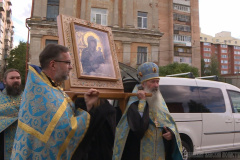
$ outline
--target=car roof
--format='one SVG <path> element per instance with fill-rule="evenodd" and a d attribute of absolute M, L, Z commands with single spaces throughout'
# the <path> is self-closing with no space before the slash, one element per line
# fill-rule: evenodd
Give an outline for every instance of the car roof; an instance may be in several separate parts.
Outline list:
<path fill-rule="evenodd" d="M 194 78 L 190 78 L 172 77 L 160 77 L 160 85 L 183 85 L 192 86 L 196 86 L 200 84 L 207 87 L 207 86 L 212 87 L 226 87 L 226 89 L 236 90 L 240 91 L 240 89 L 237 87 L 227 83 L 216 81 L 204 79 Z M 119 66 L 121 73 L 123 83 L 125 88 L 127 87 L 129 88 L 126 90 L 130 90 L 130 88 L 136 84 L 140 83 L 140 81 L 137 75 L 137 69 L 134 68 L 120 62 L 119 61 Z M 131 87 L 126 85 L 131 84 Z"/>

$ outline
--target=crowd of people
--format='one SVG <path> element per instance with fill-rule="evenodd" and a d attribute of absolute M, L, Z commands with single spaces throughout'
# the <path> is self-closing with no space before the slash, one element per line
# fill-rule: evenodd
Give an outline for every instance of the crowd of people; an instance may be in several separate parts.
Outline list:
<path fill-rule="evenodd" d="M 21 77 L 20 72 L 16 69 L 10 69 L 5 72 L 3 80 L 5 87 L 0 94 L 0 159 L 24 159 L 46 159 L 53 160 L 58 159 L 67 160 L 141 160 L 182 160 L 182 148 L 180 139 L 176 124 L 171 116 L 159 90 L 159 72 L 158 67 L 155 63 L 147 62 L 139 66 L 137 71 L 140 78 L 140 84 L 136 85 L 133 91 L 137 95 L 130 98 L 125 110 L 122 115 L 117 107 L 113 107 L 107 100 L 99 99 L 99 91 L 95 89 L 90 89 L 84 94 L 84 98 L 78 98 L 74 103 L 62 89 L 62 83 L 69 77 L 69 73 L 72 68 L 71 59 L 68 48 L 57 44 L 49 44 L 44 48 L 39 57 L 40 66 L 31 65 L 28 72 L 27 81 L 23 90 L 21 86 Z M 152 93 L 152 97 L 146 97 L 144 93 Z"/>

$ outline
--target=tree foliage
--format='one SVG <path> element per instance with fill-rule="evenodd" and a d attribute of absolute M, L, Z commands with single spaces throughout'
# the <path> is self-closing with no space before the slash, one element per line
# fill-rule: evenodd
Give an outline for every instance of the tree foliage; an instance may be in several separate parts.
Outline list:
<path fill-rule="evenodd" d="M 160 76 L 164 76 L 174 74 L 184 73 L 188 72 L 192 72 L 195 77 L 198 77 L 199 76 L 198 69 L 198 68 L 190 66 L 190 65 L 183 63 L 179 63 L 175 62 L 166 66 L 160 66 L 159 69 L 159 74 Z"/>
<path fill-rule="evenodd" d="M 10 51 L 10 54 L 8 58 L 7 59 L 7 69 L 12 68 L 18 69 L 20 72 L 21 77 L 22 81 L 22 85 L 23 84 L 25 83 L 25 79 L 26 63 L 26 54 L 27 46 L 26 42 L 20 41 L 18 46 Z"/>
<path fill-rule="evenodd" d="M 215 75 L 220 76 L 219 67 L 219 65 L 217 57 L 214 55 L 211 57 L 211 62 L 208 67 L 205 67 L 205 63 L 204 66 L 201 66 L 205 68 L 204 70 L 204 74 L 203 72 L 202 76 L 206 76 Z M 202 63 L 201 65 L 203 65 Z"/>
<path fill-rule="evenodd" d="M 206 64 L 203 58 L 201 58 L 201 76 L 205 76 L 206 70 L 207 70 L 206 65 Z"/>

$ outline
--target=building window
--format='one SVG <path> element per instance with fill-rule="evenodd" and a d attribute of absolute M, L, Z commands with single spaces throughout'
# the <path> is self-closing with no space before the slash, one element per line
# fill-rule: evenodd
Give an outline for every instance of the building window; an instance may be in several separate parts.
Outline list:
<path fill-rule="evenodd" d="M 234 66 L 234 69 L 239 70 L 240 70 L 240 66 Z"/>
<path fill-rule="evenodd" d="M 226 63 L 227 65 L 228 61 L 226 60 L 221 60 L 221 63 Z"/>
<path fill-rule="evenodd" d="M 192 65 L 192 59 L 189 57 L 181 57 L 175 56 L 174 58 L 174 62 L 182 63 L 186 63 L 187 64 Z"/>
<path fill-rule="evenodd" d="M 58 44 L 58 40 L 56 40 L 46 39 L 45 44 L 46 47 L 48 44 Z"/>
<path fill-rule="evenodd" d="M 240 64 L 240 61 L 235 61 L 234 64 Z"/>
<path fill-rule="evenodd" d="M 211 59 L 204 59 L 204 62 L 211 62 Z"/>
<path fill-rule="evenodd" d="M 211 48 L 204 48 L 204 51 L 211 51 Z"/>
<path fill-rule="evenodd" d="M 204 41 L 207 41 L 207 38 L 204 38 Z"/>
<path fill-rule="evenodd" d="M 177 10 L 185 12 L 190 13 L 190 7 L 182 5 L 176 4 L 173 5 L 174 10 Z"/>
<path fill-rule="evenodd" d="M 138 12 L 138 28 L 146 29 L 147 27 L 147 13 L 145 12 Z"/>
<path fill-rule="evenodd" d="M 138 47 L 137 58 L 137 64 L 141 64 L 147 62 L 147 47 Z"/>
<path fill-rule="evenodd" d="M 211 57 L 211 54 L 209 53 L 204 53 L 204 56 L 207 57 Z"/>
<path fill-rule="evenodd" d="M 237 44 L 237 41 L 235 41 L 235 44 Z"/>
<path fill-rule="evenodd" d="M 234 59 L 240 59 L 240 56 L 234 56 Z"/>
<path fill-rule="evenodd" d="M 181 22 L 190 22 L 190 16 L 180 14 L 174 13 L 173 15 L 173 19 Z"/>
<path fill-rule="evenodd" d="M 56 17 L 58 16 L 59 12 L 59 0 L 48 0 L 47 5 L 47 18 L 46 16 L 47 20 L 53 21 L 56 21 Z"/>
<path fill-rule="evenodd" d="M 221 71 L 221 74 L 228 74 L 228 71 Z"/>
<path fill-rule="evenodd" d="M 223 69 L 227 69 L 229 67 L 226 65 L 221 65 L 222 70 Z"/>
<path fill-rule="evenodd" d="M 174 34 L 174 41 L 178 41 L 191 42 L 191 36 L 180 35 Z"/>
<path fill-rule="evenodd" d="M 223 48 L 227 48 L 227 45 L 225 44 L 221 44 L 222 49 Z"/>
<path fill-rule="evenodd" d="M 219 42 L 219 39 L 216 39 L 216 42 Z"/>
<path fill-rule="evenodd" d="M 240 51 L 234 51 L 234 54 L 240 54 Z"/>
<path fill-rule="evenodd" d="M 107 26 L 107 19 L 108 15 L 107 17 L 108 12 L 107 9 L 93 8 L 91 8 L 91 22 L 103 25 L 103 26 Z"/>
<path fill-rule="evenodd" d="M 204 41 L 204 45 L 209 46 L 211 46 L 211 43 L 205 42 Z"/>
<path fill-rule="evenodd" d="M 220 56 L 223 58 L 227 58 L 229 56 L 225 55 Z"/>
<path fill-rule="evenodd" d="M 240 49 L 240 46 L 234 46 L 234 49 Z"/>
<path fill-rule="evenodd" d="M 191 27 L 186 25 L 184 25 L 174 24 L 174 30 L 187 32 L 191 32 Z"/>
<path fill-rule="evenodd" d="M 227 50 L 221 50 L 221 53 L 227 53 Z"/>

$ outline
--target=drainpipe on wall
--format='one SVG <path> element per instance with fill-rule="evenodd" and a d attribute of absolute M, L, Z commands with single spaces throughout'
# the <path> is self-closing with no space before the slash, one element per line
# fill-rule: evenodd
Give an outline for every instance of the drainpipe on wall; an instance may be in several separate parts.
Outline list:
<path fill-rule="evenodd" d="M 30 18 L 26 18 L 25 24 L 27 29 L 28 29 L 27 43 L 26 46 L 27 47 L 26 50 L 26 60 L 25 75 L 25 84 L 27 80 L 28 69 L 29 55 L 29 37 L 30 29 L 28 25 L 27 24 L 27 20 L 30 20 L 32 18 L 33 14 L 34 0 L 32 0 L 32 2 L 31 13 Z"/>

